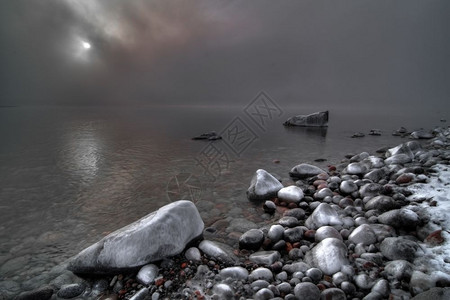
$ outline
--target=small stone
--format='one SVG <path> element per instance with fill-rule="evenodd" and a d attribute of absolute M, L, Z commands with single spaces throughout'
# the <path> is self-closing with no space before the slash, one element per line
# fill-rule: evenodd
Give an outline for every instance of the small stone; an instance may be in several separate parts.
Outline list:
<path fill-rule="evenodd" d="M 436 230 L 428 235 L 425 239 L 424 242 L 431 246 L 436 246 L 441 244 L 445 241 L 442 235 L 442 230 Z"/>
<path fill-rule="evenodd" d="M 303 199 L 304 195 L 302 189 L 298 187 L 293 185 L 293 186 L 284 187 L 278 191 L 278 195 L 277 195 L 279 199 L 287 202 L 298 203 Z"/>
<path fill-rule="evenodd" d="M 343 290 L 342 290 L 338 288 L 329 288 L 322 291 L 320 297 L 321 300 L 326 300 L 330 299 L 337 300 L 345 300 L 347 299 L 346 295 Z"/>
<path fill-rule="evenodd" d="M 13 299 L 18 300 L 47 300 L 51 298 L 54 292 L 54 288 L 48 285 L 37 289 L 30 291 L 23 292 Z M 1 293 L 0 295 L 0 300 L 1 298 Z"/>
<path fill-rule="evenodd" d="M 265 202 L 263 206 L 264 211 L 269 214 L 274 214 L 276 210 L 276 204 L 272 201 L 269 200 L 265 201 Z"/>
<path fill-rule="evenodd" d="M 255 293 L 254 298 L 256 300 L 267 300 L 272 299 L 274 298 L 274 294 L 270 289 L 266 288 L 262 288 L 257 292 Z"/>
<path fill-rule="evenodd" d="M 335 238 L 326 238 L 316 245 L 310 252 L 306 253 L 305 257 L 305 261 L 309 264 L 320 269 L 324 274 L 328 275 L 332 275 L 340 270 L 342 266 L 348 264 L 347 253 L 347 248 L 345 244 L 340 240 Z"/>
<path fill-rule="evenodd" d="M 283 188 L 283 186 L 276 178 L 266 171 L 262 169 L 258 169 L 253 177 L 251 181 L 250 186 L 247 191 L 247 196 L 249 200 L 265 200 L 270 199 L 276 197 L 279 190 Z"/>
<path fill-rule="evenodd" d="M 260 267 L 254 270 L 253 270 L 249 276 L 249 280 L 252 281 L 254 281 L 260 279 L 265 280 L 269 282 L 273 281 L 273 275 L 271 271 L 268 268 Z"/>
<path fill-rule="evenodd" d="M 358 187 L 353 181 L 349 180 L 345 180 L 347 181 L 342 181 L 339 188 L 342 193 L 347 195 L 352 193 L 358 190 Z"/>
<path fill-rule="evenodd" d="M 136 278 L 141 283 L 147 286 L 154 282 L 154 280 L 158 274 L 159 270 L 159 269 L 156 265 L 152 264 L 148 264 L 148 265 L 143 266 L 139 271 Z"/>
<path fill-rule="evenodd" d="M 388 211 L 378 216 L 378 221 L 383 224 L 389 225 L 397 229 L 415 230 L 419 224 L 420 220 L 417 214 L 413 211 L 409 209 L 404 208 L 400 209 L 396 209 Z"/>
<path fill-rule="evenodd" d="M 364 224 L 363 224 L 354 229 L 353 231 L 348 238 L 348 240 L 355 244 L 357 244 L 361 243 L 365 245 L 368 245 L 373 244 L 377 242 L 377 237 L 375 233 L 372 229 L 370 225 Z"/>
<path fill-rule="evenodd" d="M 146 299 L 146 298 L 149 294 L 149 289 L 147 288 L 142 288 L 135 294 L 129 299 L 132 300 L 142 300 Z"/>
<path fill-rule="evenodd" d="M 291 228 L 286 229 L 284 232 L 284 237 L 285 241 L 293 243 L 301 241 L 303 235 L 303 231 L 302 227 L 298 226 L 297 227 Z"/>
<path fill-rule="evenodd" d="M 315 241 L 318 242 L 330 237 L 336 238 L 342 240 L 342 236 L 341 235 L 334 227 L 328 226 L 323 226 L 316 230 L 315 237 Z"/>
<path fill-rule="evenodd" d="M 200 262 L 201 260 L 201 254 L 198 248 L 194 247 L 190 247 L 190 248 L 186 250 L 185 254 L 185 258 L 188 260 L 196 262 Z"/>
<path fill-rule="evenodd" d="M 281 226 L 288 227 L 294 227 L 299 225 L 299 222 L 297 218 L 293 217 L 282 217 L 278 222 Z"/>
<path fill-rule="evenodd" d="M 368 275 L 364 274 L 360 274 L 355 276 L 354 280 L 357 287 L 363 290 L 370 290 L 374 284 L 374 283 L 370 277 Z"/>
<path fill-rule="evenodd" d="M 391 197 L 383 195 L 381 195 L 373 198 L 366 203 L 365 206 L 366 211 L 376 209 L 382 212 L 388 211 L 396 208 L 397 206 L 394 199 Z"/>
<path fill-rule="evenodd" d="M 261 252 L 256 252 L 252 254 L 249 256 L 249 260 L 255 263 L 256 264 L 263 265 L 267 265 L 265 266 L 271 265 L 276 261 L 280 259 L 280 253 L 277 251 L 259 251 Z"/>
<path fill-rule="evenodd" d="M 311 268 L 306 271 L 305 275 L 312 279 L 313 282 L 317 283 L 322 279 L 323 275 L 322 271 L 320 269 L 316 268 Z"/>
<path fill-rule="evenodd" d="M 276 224 L 278 225 L 272 225 L 269 230 L 267 235 L 270 240 L 275 243 L 276 242 L 282 239 L 284 233 L 284 229 L 285 230 L 283 226 Z"/>
<path fill-rule="evenodd" d="M 326 173 L 326 172 L 318 167 L 308 164 L 303 163 L 293 167 L 289 173 L 291 177 L 297 178 L 301 179 L 311 177 L 318 175 L 322 173 Z"/>
<path fill-rule="evenodd" d="M 297 284 L 294 289 L 294 293 L 295 295 L 298 299 L 311 300 L 318 300 L 320 299 L 320 295 L 321 293 L 318 287 L 314 284 L 310 282 L 304 282 Z"/>
<path fill-rule="evenodd" d="M 389 237 L 384 239 L 381 243 L 380 248 L 381 252 L 384 256 L 390 260 L 402 260 L 413 261 L 415 257 L 416 252 L 419 247 L 417 243 L 403 238 Z"/>
<path fill-rule="evenodd" d="M 239 241 L 239 247 L 242 249 L 254 250 L 258 250 L 261 246 L 264 240 L 264 234 L 261 230 L 257 229 L 251 229 L 243 234 L 240 238 Z"/>
<path fill-rule="evenodd" d="M 243 281 L 247 279 L 248 277 L 248 272 L 245 268 L 238 266 L 233 266 L 235 267 L 230 267 L 222 269 L 219 273 L 220 275 L 223 279 L 230 278 L 237 280 L 241 280 Z"/>
<path fill-rule="evenodd" d="M 86 288 L 85 284 L 81 283 L 75 283 L 73 284 L 69 284 L 63 285 L 60 289 L 57 294 L 58 297 L 66 299 L 74 298 L 80 295 L 84 292 Z"/>
<path fill-rule="evenodd" d="M 343 223 L 341 219 L 338 215 L 336 211 L 328 203 L 322 203 L 318 205 L 318 206 L 310 216 L 305 222 L 305 225 L 310 229 L 316 229 L 322 226 L 327 225 L 332 225 L 330 226 L 338 225 L 342 225 Z"/>
<path fill-rule="evenodd" d="M 217 283 L 213 288 L 213 292 L 214 294 L 219 296 L 219 299 L 234 299 L 235 295 L 234 290 L 227 284 L 221 283 Z"/>

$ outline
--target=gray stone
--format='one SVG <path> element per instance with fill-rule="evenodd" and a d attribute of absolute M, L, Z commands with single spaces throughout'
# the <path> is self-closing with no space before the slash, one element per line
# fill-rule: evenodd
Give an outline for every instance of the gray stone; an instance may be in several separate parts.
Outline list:
<path fill-rule="evenodd" d="M 54 292 L 54 291 L 53 287 L 47 285 L 31 291 L 29 291 L 23 292 L 14 298 L 14 300 L 47 300 L 51 298 Z"/>
<path fill-rule="evenodd" d="M 313 282 L 317 283 L 322 279 L 323 275 L 323 274 L 321 270 L 317 268 L 309 268 L 305 273 L 306 276 L 310 278 Z"/>
<path fill-rule="evenodd" d="M 312 267 L 304 262 L 294 262 L 296 263 L 287 264 L 283 266 L 282 270 L 288 272 L 286 273 L 292 274 L 297 272 L 301 272 L 304 273 L 309 269 Z"/>
<path fill-rule="evenodd" d="M 280 293 L 285 294 L 285 295 L 290 293 L 292 289 L 291 285 L 287 282 L 282 282 L 282 283 L 277 285 L 277 289 L 278 289 Z"/>
<path fill-rule="evenodd" d="M 293 217 L 299 220 L 303 220 L 305 217 L 305 212 L 303 209 L 299 208 L 294 208 L 292 209 L 286 210 L 283 215 L 283 217 Z"/>
<path fill-rule="evenodd" d="M 381 279 L 377 281 L 373 287 L 372 286 L 371 292 L 375 292 L 379 294 L 384 298 L 388 297 L 389 295 L 390 290 L 389 283 L 386 279 Z"/>
<path fill-rule="evenodd" d="M 362 224 L 353 230 L 353 231 L 348 238 L 348 240 L 355 244 L 359 244 L 361 243 L 365 245 L 368 245 L 373 244 L 377 242 L 377 237 L 375 233 L 372 229 L 370 225 L 366 224 Z"/>
<path fill-rule="evenodd" d="M 217 283 L 213 288 L 213 293 L 219 297 L 219 299 L 230 300 L 235 299 L 235 293 L 232 287 L 227 284 L 223 283 Z"/>
<path fill-rule="evenodd" d="M 329 288 L 322 291 L 320 297 L 321 300 L 346 300 L 347 298 L 343 290 L 342 290 L 338 288 Z"/>
<path fill-rule="evenodd" d="M 336 225 L 342 225 L 343 223 L 341 219 L 338 215 L 336 211 L 330 205 L 325 203 L 321 203 L 308 218 L 305 222 L 305 225 L 310 229 L 316 229 L 322 226 L 329 225 L 331 226 Z"/>
<path fill-rule="evenodd" d="M 342 236 L 341 235 L 334 227 L 328 226 L 323 226 L 316 230 L 315 237 L 315 241 L 318 242 L 319 242 L 325 239 L 326 238 L 331 238 L 329 237 L 336 238 L 342 240 L 343 240 Z"/>
<path fill-rule="evenodd" d="M 280 253 L 277 251 L 261 251 L 253 253 L 249 256 L 249 260 L 256 264 L 269 266 L 280 259 Z"/>
<path fill-rule="evenodd" d="M 60 289 L 57 294 L 57 296 L 61 298 L 66 299 L 74 298 L 80 295 L 85 291 L 86 287 L 86 285 L 82 283 L 76 283 L 72 284 L 69 284 L 63 285 Z"/>
<path fill-rule="evenodd" d="M 347 257 L 347 248 L 345 244 L 340 240 L 335 238 L 326 238 L 319 243 L 310 251 L 306 253 L 305 257 L 305 261 L 312 266 L 320 269 L 324 274 L 328 275 L 332 275 L 340 270 L 343 265 L 347 265 L 349 263 Z"/>
<path fill-rule="evenodd" d="M 304 163 L 293 167 L 289 173 L 291 177 L 303 179 L 304 178 L 312 177 L 318 175 L 322 173 L 326 173 L 324 170 L 316 166 Z"/>
<path fill-rule="evenodd" d="M 230 267 L 222 269 L 219 273 L 220 275 L 223 279 L 230 278 L 237 280 L 240 280 L 245 281 L 248 277 L 249 273 L 248 272 L 245 268 L 238 266 L 233 266 L 235 267 Z"/>
<path fill-rule="evenodd" d="M 413 211 L 409 209 L 403 208 L 401 209 L 397 209 L 386 212 L 378 216 L 378 221 L 383 224 L 389 225 L 393 227 L 398 229 L 415 230 L 419 224 L 420 220 L 417 214 Z"/>
<path fill-rule="evenodd" d="M 142 300 L 146 299 L 146 298 L 149 294 L 149 289 L 147 288 L 142 288 L 135 294 L 129 299 L 132 300 Z"/>
<path fill-rule="evenodd" d="M 275 243 L 283 238 L 284 231 L 284 227 L 278 224 L 271 226 L 268 232 L 268 238 L 274 243 Z"/>
<path fill-rule="evenodd" d="M 154 282 L 154 280 L 158 274 L 159 273 L 159 269 L 156 265 L 152 264 L 148 264 L 148 265 L 143 266 L 139 271 L 136 278 L 141 283 L 147 286 Z"/>
<path fill-rule="evenodd" d="M 383 212 L 391 210 L 397 208 L 397 205 L 394 199 L 391 197 L 383 195 L 381 195 L 373 198 L 368 201 L 365 205 L 365 207 L 366 211 L 376 209 L 381 212 Z"/>
<path fill-rule="evenodd" d="M 345 194 L 350 194 L 358 190 L 358 186 L 353 182 L 355 181 L 349 180 L 344 180 L 346 181 L 342 181 L 339 188 L 342 193 Z"/>
<path fill-rule="evenodd" d="M 283 123 L 284 126 L 289 126 L 312 127 L 327 127 L 328 125 L 329 113 L 328 111 L 324 111 L 320 112 L 316 112 L 308 115 L 300 115 L 294 116 L 290 118 Z"/>
<path fill-rule="evenodd" d="M 435 287 L 436 284 L 432 277 L 429 275 L 419 271 L 413 271 L 410 282 L 410 291 L 411 291 L 413 295 L 417 295 L 426 291 L 434 287 Z"/>
<path fill-rule="evenodd" d="M 203 240 L 199 245 L 199 249 L 206 255 L 210 257 L 218 260 L 224 263 L 229 264 L 233 264 L 237 262 L 238 258 L 234 255 L 233 250 L 230 246 L 217 242 L 215 242 L 207 240 Z"/>
<path fill-rule="evenodd" d="M 379 181 L 385 177 L 385 172 L 381 169 L 373 169 L 364 175 L 364 179 L 367 179 L 373 181 L 374 183 L 378 183 Z"/>
<path fill-rule="evenodd" d="M 425 130 L 419 130 L 412 132 L 410 135 L 411 138 L 416 139 L 432 139 L 434 136 L 432 132 Z"/>
<path fill-rule="evenodd" d="M 380 224 L 370 224 L 371 229 L 374 231 L 378 241 L 379 242 L 383 241 L 386 237 L 391 237 L 396 236 L 396 232 L 394 228 L 388 225 Z"/>
<path fill-rule="evenodd" d="M 256 300 L 266 300 L 273 299 L 274 297 L 274 293 L 268 288 L 262 288 L 257 292 L 255 293 L 254 298 Z"/>
<path fill-rule="evenodd" d="M 264 280 L 268 282 L 272 282 L 273 280 L 273 275 L 271 271 L 267 268 L 263 267 L 256 268 L 258 269 L 253 270 L 249 276 L 249 280 L 251 281 L 260 280 Z"/>
<path fill-rule="evenodd" d="M 185 200 L 181 200 L 169 204 L 133 223 L 110 234 L 98 242 L 82 251 L 71 260 L 69 267 L 70 270 L 76 273 L 109 273 L 141 266 L 151 262 L 159 260 L 166 257 L 178 254 L 185 248 L 188 243 L 202 234 L 204 226 L 204 224 L 196 207 L 192 202 Z"/>
<path fill-rule="evenodd" d="M 239 239 L 239 246 L 241 249 L 258 250 L 261 246 L 264 240 L 264 233 L 259 229 L 251 229 L 243 234 Z"/>
<path fill-rule="evenodd" d="M 202 261 L 201 260 L 201 254 L 198 248 L 194 247 L 192 247 L 187 250 L 186 250 L 185 254 L 185 258 L 191 261 L 198 262 Z"/>
<path fill-rule="evenodd" d="M 279 199 L 289 203 L 298 203 L 303 199 L 304 195 L 302 189 L 296 186 L 290 186 L 282 188 L 278 192 L 278 197 Z"/>
<path fill-rule="evenodd" d="M 382 190 L 382 186 L 380 184 L 376 183 L 369 183 L 364 185 L 360 188 L 359 193 L 362 198 L 367 197 L 374 197 L 380 194 Z"/>
<path fill-rule="evenodd" d="M 390 157 L 389 157 L 384 161 L 386 165 L 401 164 L 403 164 L 408 163 L 412 161 L 412 158 L 406 154 L 396 154 Z"/>
<path fill-rule="evenodd" d="M 327 197 L 331 197 L 335 194 L 330 190 L 332 189 L 327 188 L 323 188 L 319 190 L 314 194 L 314 198 L 320 200 L 322 200 L 326 198 Z"/>
<path fill-rule="evenodd" d="M 363 290 L 369 290 L 373 287 L 374 283 L 372 279 L 366 274 L 359 274 L 354 277 L 354 281 L 357 287 Z"/>
<path fill-rule="evenodd" d="M 253 177 L 251 181 L 250 186 L 247 191 L 247 198 L 250 200 L 267 200 L 276 197 L 279 190 L 283 188 L 283 186 L 276 178 L 266 171 L 262 169 L 258 169 Z"/>
<path fill-rule="evenodd" d="M 409 280 L 411 276 L 414 269 L 414 265 L 411 263 L 405 260 L 394 260 L 389 262 L 388 262 L 385 267 L 383 272 L 386 276 L 388 279 L 405 280 Z"/>
<path fill-rule="evenodd" d="M 364 174 L 368 171 L 367 170 L 366 166 L 360 163 L 354 162 L 355 163 L 350 163 L 344 170 L 345 173 L 352 175 L 357 175 L 359 176 Z"/>
<path fill-rule="evenodd" d="M 302 227 L 298 226 L 297 227 L 291 228 L 286 229 L 284 232 L 284 237 L 285 241 L 293 243 L 301 241 L 301 240 L 303 236 L 303 231 Z"/>
<path fill-rule="evenodd" d="M 297 284 L 294 289 L 294 293 L 295 295 L 298 299 L 307 300 L 318 300 L 320 299 L 320 295 L 321 293 L 318 287 L 314 284 L 310 282 L 304 282 Z"/>
<path fill-rule="evenodd" d="M 416 242 L 399 237 L 400 238 L 394 237 L 389 237 L 384 239 L 381 243 L 380 248 L 381 252 L 384 256 L 390 260 L 402 260 L 413 261 L 416 255 L 416 253 L 419 247 Z"/>
<path fill-rule="evenodd" d="M 299 223 L 298 219 L 294 217 L 289 217 L 283 217 L 277 222 L 281 225 L 285 227 L 294 227 L 298 225 L 299 225 Z"/>
<path fill-rule="evenodd" d="M 438 300 L 446 300 L 450 299 L 450 287 L 441 288 L 439 287 L 434 287 L 430 289 L 417 295 L 410 300 L 431 300 L 429 299 Z"/>

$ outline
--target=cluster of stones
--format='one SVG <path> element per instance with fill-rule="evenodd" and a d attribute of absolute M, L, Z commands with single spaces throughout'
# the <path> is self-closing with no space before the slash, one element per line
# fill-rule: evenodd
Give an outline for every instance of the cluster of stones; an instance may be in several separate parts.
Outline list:
<path fill-rule="evenodd" d="M 249 200 L 263 202 L 261 210 L 273 216 L 263 228 L 249 230 L 240 236 L 237 249 L 215 241 L 200 239 L 205 227 L 193 202 L 183 200 L 172 203 L 113 233 L 81 252 L 69 261 L 64 272 L 55 272 L 58 276 L 50 283 L 19 294 L 15 299 L 100 299 L 104 300 L 127 299 L 137 300 L 148 299 L 357 299 L 408 299 L 415 297 L 443 299 L 450 294 L 449 288 L 443 289 L 439 287 L 450 286 L 450 275 L 432 268 L 428 262 L 432 260 L 423 248 L 437 246 L 444 241 L 438 221 L 432 220 L 419 205 L 420 201 L 438 204 L 431 199 L 411 199 L 408 184 L 427 181 L 436 164 L 450 164 L 450 130 L 441 129 L 434 134 L 434 138 L 425 146 L 416 141 L 409 141 L 375 156 L 364 153 L 350 156 L 340 164 L 325 170 L 311 164 L 299 164 L 289 171 L 290 180 L 280 180 L 264 170 L 257 170 L 246 193 Z"/>

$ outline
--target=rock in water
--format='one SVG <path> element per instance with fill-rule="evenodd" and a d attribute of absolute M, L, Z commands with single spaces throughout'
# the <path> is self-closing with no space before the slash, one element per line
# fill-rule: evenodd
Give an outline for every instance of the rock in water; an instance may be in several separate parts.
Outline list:
<path fill-rule="evenodd" d="M 285 126 L 292 126 L 313 127 L 327 127 L 328 125 L 329 113 L 328 111 L 324 111 L 322 112 L 317 112 L 312 114 L 306 115 L 298 115 L 290 118 L 282 124 Z"/>
<path fill-rule="evenodd" d="M 332 275 L 337 272 L 340 271 L 341 267 L 348 264 L 347 253 L 347 248 L 345 244 L 340 240 L 335 238 L 326 238 L 316 245 L 311 251 L 307 252 L 305 257 L 305 261 L 309 264 L 320 269 L 324 274 L 328 275 Z"/>
<path fill-rule="evenodd" d="M 304 163 L 302 163 L 292 168 L 289 174 L 292 177 L 303 179 L 304 178 L 312 177 L 318 175 L 322 173 L 326 173 L 325 171 L 320 168 L 316 166 Z"/>
<path fill-rule="evenodd" d="M 196 207 L 191 201 L 181 200 L 169 204 L 131 224 L 120 229 L 110 234 L 81 252 L 72 258 L 68 268 L 75 273 L 87 273 L 100 274 L 111 273 L 135 268 L 166 257 L 178 254 L 185 248 L 187 243 L 200 236 L 204 228 L 204 224 Z"/>
<path fill-rule="evenodd" d="M 298 203 L 303 199 L 304 195 L 302 189 L 296 186 L 289 186 L 283 188 L 278 191 L 278 198 L 287 202 Z"/>
<path fill-rule="evenodd" d="M 250 200 L 265 200 L 270 199 L 276 197 L 279 190 L 283 188 L 283 186 L 276 178 L 266 171 L 262 169 L 258 169 L 252 179 L 250 186 L 247 191 L 247 198 Z"/>

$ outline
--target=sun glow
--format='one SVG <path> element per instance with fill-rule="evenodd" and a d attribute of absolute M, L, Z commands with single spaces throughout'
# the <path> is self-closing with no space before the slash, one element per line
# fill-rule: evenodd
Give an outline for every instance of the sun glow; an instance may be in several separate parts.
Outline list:
<path fill-rule="evenodd" d="M 85 41 L 82 41 L 82 44 L 83 48 L 87 50 L 91 48 L 91 44 Z"/>

